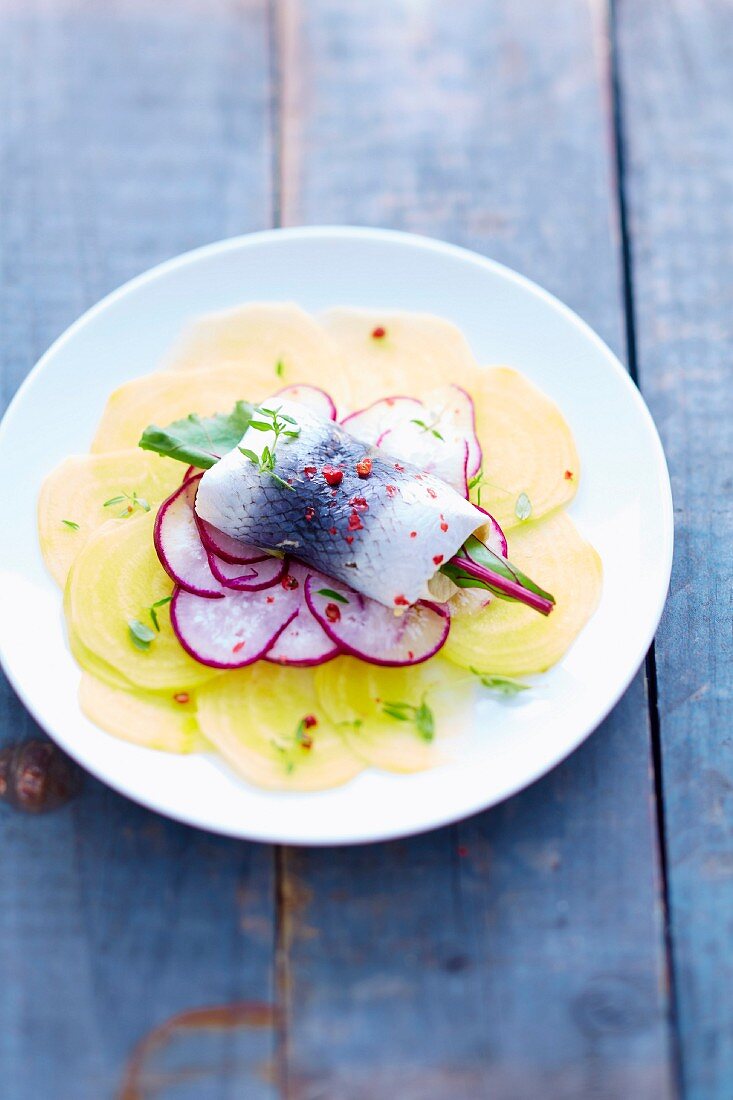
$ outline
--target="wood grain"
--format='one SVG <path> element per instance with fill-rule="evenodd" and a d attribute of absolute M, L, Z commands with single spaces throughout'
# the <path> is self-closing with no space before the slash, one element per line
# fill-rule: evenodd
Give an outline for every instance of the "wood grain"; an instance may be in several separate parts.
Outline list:
<path fill-rule="evenodd" d="M 4 0 L 0 7 L 0 363 L 5 401 L 51 340 L 83 310 L 121 281 L 186 248 L 270 222 L 271 131 L 266 4 L 208 0 L 205 20 L 195 0 L 180 0 L 175 5 L 71 0 Z M 272 1001 L 272 863 L 269 849 L 206 836 L 147 813 L 88 777 L 82 797 L 59 812 L 33 819 L 0 806 L 0 1057 L 3 1100 L 99 1100 L 114 1097 L 136 1042 L 178 1012 L 236 1001 Z M 230 1097 L 236 1088 L 253 1100 L 272 1098 L 273 1024 L 257 1029 L 207 1028 L 165 1046 L 141 1069 L 146 1098 L 165 1082 L 176 1084 L 166 1096 Z M 3 680 L 0 695 L 0 744 L 38 732 Z M 73 416 L 73 393 L 64 415 Z"/>
<path fill-rule="evenodd" d="M 624 185 L 629 216 L 639 379 L 662 435 L 670 467 L 675 505 L 676 547 L 671 592 L 657 642 L 658 692 L 671 928 L 685 1093 L 692 1100 L 728 1098 L 733 1086 L 733 958 L 731 951 L 733 900 L 733 809 L 731 592 L 733 579 L 733 370 L 733 65 L 733 8 L 722 0 L 698 4 L 651 1 L 641 6 L 625 1 L 618 5 L 618 33 L 626 162 Z"/>
<path fill-rule="evenodd" d="M 488 1097 L 658 1098 L 672 1095 L 667 995 L 645 688 L 640 676 L 609 720 L 580 752 L 527 793 L 465 824 L 410 841 L 349 851 L 287 851 L 283 859 L 281 969 L 286 998 L 288 1096 L 298 1098 L 398 1095 L 404 1100 Z M 489 2 L 352 4 L 283 0 L 278 11 L 281 94 L 281 203 L 284 222 L 352 222 L 403 227 L 464 243 L 511 264 L 563 296 L 620 351 L 623 325 L 606 35 L 601 5 Z"/>

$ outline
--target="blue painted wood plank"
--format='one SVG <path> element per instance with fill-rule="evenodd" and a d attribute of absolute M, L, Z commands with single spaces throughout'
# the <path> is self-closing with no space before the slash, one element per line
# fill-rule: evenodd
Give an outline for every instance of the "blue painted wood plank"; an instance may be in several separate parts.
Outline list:
<path fill-rule="evenodd" d="M 188 247 L 269 223 L 271 212 L 267 3 L 210 0 L 205 11 L 193 0 L 167 4 L 31 0 L 0 5 L 0 358 L 4 401 L 52 339 L 86 307 L 129 276 Z M 0 1056 L 3 1100 L 97 1100 L 117 1095 L 136 1044 L 175 1013 L 245 1001 L 251 1014 L 187 1027 L 185 1020 L 150 1048 L 127 1080 L 126 1100 L 141 1096 L 272 1099 L 276 1029 L 271 1015 L 255 1006 L 272 1003 L 273 873 L 269 849 L 216 838 L 164 821 L 87 779 L 82 797 L 55 813 L 33 819 L 0 805 Z M 0 746 L 39 733 L 3 680 L 0 696 Z M 65 414 L 73 417 L 73 393 Z"/>
<path fill-rule="evenodd" d="M 733 718 L 731 618 L 733 519 L 733 312 L 730 305 L 733 270 L 733 8 L 722 0 L 699 4 L 627 3 L 618 4 L 618 37 L 626 159 L 625 188 L 632 242 L 631 259 L 636 308 L 637 359 L 641 386 L 659 426 L 669 461 L 675 505 L 676 547 L 671 589 L 656 648 L 671 931 L 685 1094 L 691 1100 L 727 1100 L 733 1093 L 733 829 Z"/>
<path fill-rule="evenodd" d="M 421 1098 L 609 1097 L 657 1100 L 673 1094 L 647 703 L 640 676 L 615 712 L 582 750 L 529 792 L 470 822 L 411 841 L 340 851 L 289 851 L 284 855 L 281 981 L 286 992 L 288 1074 L 293 1095 Z M 620 351 L 624 324 L 610 130 L 610 85 L 602 5 L 486 2 L 357 5 L 321 0 L 281 5 L 279 26 L 282 91 L 282 214 L 285 221 L 386 224 L 445 237 L 509 262 L 563 296 Z"/>

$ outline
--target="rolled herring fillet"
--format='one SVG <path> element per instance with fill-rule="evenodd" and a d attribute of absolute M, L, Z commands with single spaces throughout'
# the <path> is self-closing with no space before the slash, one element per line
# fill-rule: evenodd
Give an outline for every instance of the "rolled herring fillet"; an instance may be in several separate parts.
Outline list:
<path fill-rule="evenodd" d="M 295 438 L 279 437 L 275 451 L 275 472 L 290 488 L 259 467 L 236 447 L 203 474 L 195 500 L 198 517 L 227 535 L 271 551 L 282 551 L 385 605 L 399 609 L 429 596 L 428 583 L 440 566 L 456 553 L 469 535 L 486 521 L 483 513 L 444 482 L 357 439 L 338 424 L 291 400 L 273 397 L 259 406 L 291 418 L 298 425 Z M 274 448 L 274 433 L 249 428 L 239 445 L 261 457 L 265 447 Z"/>

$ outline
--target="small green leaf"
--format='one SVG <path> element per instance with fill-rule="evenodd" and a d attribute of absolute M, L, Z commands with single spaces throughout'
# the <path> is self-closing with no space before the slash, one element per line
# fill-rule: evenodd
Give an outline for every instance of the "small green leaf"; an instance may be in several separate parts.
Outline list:
<path fill-rule="evenodd" d="M 444 438 L 440 432 L 433 428 L 431 432 L 433 436 L 441 441 L 444 441 Z"/>
<path fill-rule="evenodd" d="M 144 498 L 139 496 L 135 493 L 133 493 L 132 503 L 142 508 L 145 512 L 149 512 L 151 509 L 149 502 Z"/>
<path fill-rule="evenodd" d="M 75 531 L 79 530 L 80 525 L 77 522 L 66 519 L 62 519 L 60 522 L 68 528 Z"/>
<path fill-rule="evenodd" d="M 396 704 L 384 703 L 382 709 L 385 714 L 395 719 L 402 721 L 408 721 L 410 718 L 410 713 L 400 708 L 400 705 Z"/>
<path fill-rule="evenodd" d="M 332 589 L 328 588 L 317 590 L 317 594 L 344 604 L 348 604 L 349 601 L 346 597 Z"/>
<path fill-rule="evenodd" d="M 531 502 L 528 496 L 525 492 L 521 492 L 517 498 L 514 509 L 516 517 L 522 521 L 529 518 L 532 512 L 532 507 Z"/>
<path fill-rule="evenodd" d="M 483 674 L 471 666 L 470 671 L 479 678 L 482 685 L 487 688 L 508 696 L 513 696 L 526 690 L 530 690 L 531 686 L 518 680 L 508 677 L 496 676 Z"/>
<path fill-rule="evenodd" d="M 247 448 L 239 447 L 240 453 L 246 457 L 255 465 L 259 467 L 260 459 L 258 455 L 253 451 Z"/>
<path fill-rule="evenodd" d="M 297 427 L 298 423 L 296 419 L 289 415 L 288 414 L 280 413 L 280 419 L 288 423 Z"/>
<path fill-rule="evenodd" d="M 275 366 L 275 373 L 278 378 L 282 378 L 284 375 L 285 368 L 284 364 L 282 360 L 278 360 Z"/>
<path fill-rule="evenodd" d="M 435 734 L 435 725 L 433 712 L 429 706 L 423 701 L 415 712 L 415 724 L 422 738 L 427 741 L 433 741 Z"/>
<path fill-rule="evenodd" d="M 273 471 L 267 471 L 272 479 L 278 484 L 282 487 L 290 491 L 296 492 L 295 488 Z"/>
<path fill-rule="evenodd" d="M 118 495 L 104 502 L 103 507 L 109 507 L 121 503 L 127 499 L 126 495 Z"/>
<path fill-rule="evenodd" d="M 138 649 L 145 651 L 149 650 L 150 644 L 155 637 L 155 632 L 135 618 L 128 621 L 129 638 Z"/>
<path fill-rule="evenodd" d="M 414 424 L 424 430 L 427 430 L 428 426 L 423 420 L 419 419 L 411 419 L 410 423 Z"/>
<path fill-rule="evenodd" d="M 262 421 L 258 421 L 252 420 L 249 424 L 249 428 L 253 428 L 259 431 L 264 431 L 268 432 L 273 430 L 272 423 L 267 423 Z"/>
<path fill-rule="evenodd" d="M 145 429 L 138 445 L 145 450 L 149 450 L 202 469 L 209 469 L 224 455 L 238 445 L 246 430 L 253 412 L 253 407 L 245 401 L 238 401 L 230 413 L 219 413 L 203 418 L 193 414 L 173 422 L 164 429 L 152 424 Z"/>

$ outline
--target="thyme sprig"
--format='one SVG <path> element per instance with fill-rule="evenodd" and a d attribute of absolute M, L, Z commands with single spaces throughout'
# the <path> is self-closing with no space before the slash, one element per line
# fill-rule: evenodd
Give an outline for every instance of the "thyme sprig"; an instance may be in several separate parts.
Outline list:
<path fill-rule="evenodd" d="M 160 627 L 157 610 L 171 602 L 173 597 L 169 595 L 155 602 L 147 608 L 148 613 L 152 622 L 156 632 L 160 633 Z"/>
<path fill-rule="evenodd" d="M 439 423 L 440 417 L 438 417 L 431 422 L 427 423 L 420 419 L 413 419 L 409 422 L 416 425 L 424 432 L 430 432 L 433 436 L 441 441 L 445 441 L 443 435 L 437 430 L 436 425 Z"/>
<path fill-rule="evenodd" d="M 133 490 L 131 494 L 124 492 L 104 502 L 103 507 L 106 508 L 125 503 L 123 510 L 117 514 L 117 518 L 127 518 L 134 513 L 136 509 L 146 512 L 150 511 L 151 507 L 148 501 Z"/>
<path fill-rule="evenodd" d="M 294 418 L 282 412 L 280 406 L 276 409 L 270 409 L 263 406 L 255 410 L 255 416 L 260 415 L 262 419 L 252 419 L 248 426 L 258 431 L 271 432 L 275 435 L 271 448 L 267 443 L 259 456 L 254 450 L 240 446 L 239 451 L 254 464 L 260 472 L 267 474 L 280 485 L 291 491 L 295 491 L 294 487 L 282 478 L 275 472 L 276 458 L 276 451 L 280 438 L 297 438 L 300 433 L 300 428 Z"/>
<path fill-rule="evenodd" d="M 383 701 L 381 710 L 387 715 L 399 721 L 408 721 L 414 723 L 419 734 L 424 740 L 429 742 L 433 740 L 435 735 L 435 721 L 433 711 L 423 698 L 419 706 L 405 702 Z"/>
<path fill-rule="evenodd" d="M 488 480 L 482 466 L 473 477 L 468 480 L 468 487 L 469 491 L 476 489 L 476 504 L 481 507 L 482 488 L 487 487 L 492 488 L 508 497 L 513 496 L 513 492 Z M 529 518 L 532 512 L 532 503 L 527 493 L 523 491 L 519 493 L 514 502 L 514 512 L 518 519 L 525 520 Z"/>
<path fill-rule="evenodd" d="M 470 667 L 470 671 L 477 677 L 482 685 L 488 689 L 495 691 L 506 696 L 513 696 L 530 689 L 532 686 L 514 678 L 487 674 L 482 673 L 474 667 Z"/>

